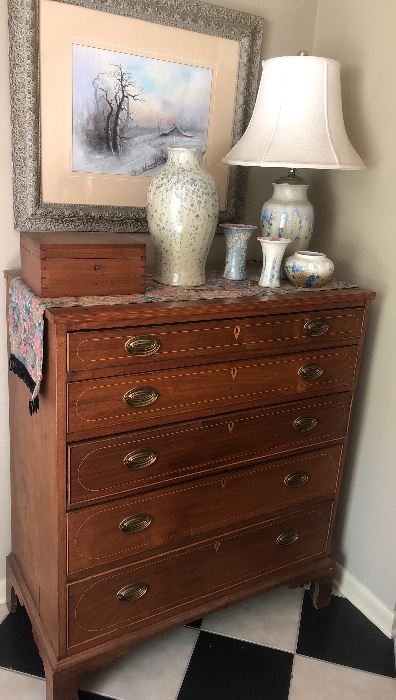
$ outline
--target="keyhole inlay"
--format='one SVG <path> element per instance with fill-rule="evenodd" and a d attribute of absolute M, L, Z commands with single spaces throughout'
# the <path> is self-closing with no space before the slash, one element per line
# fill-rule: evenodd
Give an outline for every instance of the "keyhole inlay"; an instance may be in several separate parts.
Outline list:
<path fill-rule="evenodd" d="M 236 367 L 232 367 L 234 368 L 231 368 L 231 375 L 234 382 L 235 380 L 237 375 L 237 371 L 238 371 Z"/>

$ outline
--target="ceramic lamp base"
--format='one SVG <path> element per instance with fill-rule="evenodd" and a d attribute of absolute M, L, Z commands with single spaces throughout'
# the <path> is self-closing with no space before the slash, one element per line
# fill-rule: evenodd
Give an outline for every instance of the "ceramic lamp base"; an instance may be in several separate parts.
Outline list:
<path fill-rule="evenodd" d="M 312 204 L 307 199 L 308 184 L 301 178 L 295 175 L 295 171 L 291 170 L 288 176 L 284 177 L 273 183 L 274 190 L 272 198 L 263 204 L 261 215 L 262 236 L 269 238 L 278 237 L 292 239 L 288 251 L 291 255 L 298 250 L 307 249 L 312 234 L 314 219 L 314 212 Z"/>

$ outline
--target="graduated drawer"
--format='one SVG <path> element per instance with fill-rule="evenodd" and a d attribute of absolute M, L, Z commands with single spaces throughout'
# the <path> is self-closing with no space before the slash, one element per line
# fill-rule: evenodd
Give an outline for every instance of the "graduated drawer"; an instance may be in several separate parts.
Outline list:
<path fill-rule="evenodd" d="M 353 308 L 320 312 L 313 312 L 190 323 L 182 323 L 70 333 L 68 337 L 68 369 L 72 371 L 93 370 L 110 367 L 131 368 L 141 371 L 168 366 L 179 366 L 184 363 L 218 360 L 234 354 L 257 353 L 303 345 L 315 347 L 328 343 L 357 338 L 361 335 L 364 308 Z"/>
<path fill-rule="evenodd" d="M 270 572 L 298 562 L 322 555 L 326 552 L 333 503 L 329 502 L 280 518 L 270 520 L 209 539 L 181 549 L 171 551 L 159 557 L 130 565 L 79 581 L 68 586 L 69 633 L 68 638 L 69 647 L 93 640 L 99 641 L 148 626 L 162 619 L 188 610 L 193 604 L 202 605 L 214 598 L 218 600 L 230 593 L 254 583 L 258 584 Z"/>
<path fill-rule="evenodd" d="M 192 421 L 153 430 L 146 430 L 107 439 L 87 441 L 69 446 L 69 504 L 73 506 L 119 494 L 167 485 L 183 479 L 245 464 L 251 464 L 265 458 L 344 438 L 347 430 L 351 399 L 350 394 L 338 394 L 328 398 L 297 402 L 265 409 L 245 411 L 208 419 Z M 302 419 L 313 418 L 311 425 Z"/>
<path fill-rule="evenodd" d="M 163 489 L 104 505 L 95 506 L 68 514 L 68 570 L 72 573 L 125 557 L 129 557 L 157 547 L 173 547 L 180 541 L 252 518 L 256 518 L 281 508 L 292 507 L 311 499 L 334 495 L 336 490 L 342 447 L 338 445 L 296 457 L 272 462 L 185 484 L 175 488 Z"/>
<path fill-rule="evenodd" d="M 68 429 L 71 433 L 82 430 L 103 432 L 103 428 L 121 430 L 127 426 L 137 428 L 176 421 L 271 403 L 281 400 L 292 400 L 298 397 L 313 396 L 337 390 L 351 389 L 353 385 L 357 358 L 357 346 L 348 346 L 343 348 L 272 357 L 232 363 L 220 363 L 176 370 L 148 372 L 143 375 L 126 376 L 73 382 L 68 385 Z"/>

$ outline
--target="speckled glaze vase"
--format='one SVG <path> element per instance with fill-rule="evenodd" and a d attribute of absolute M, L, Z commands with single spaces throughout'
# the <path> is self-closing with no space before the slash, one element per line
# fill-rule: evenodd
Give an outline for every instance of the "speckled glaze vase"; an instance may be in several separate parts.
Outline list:
<path fill-rule="evenodd" d="M 334 264 L 324 253 L 320 253 L 308 251 L 299 251 L 288 257 L 285 263 L 285 271 L 288 278 L 293 285 L 299 287 L 311 288 L 320 287 L 332 280 L 334 269 Z"/>
<path fill-rule="evenodd" d="M 281 277 L 281 267 L 283 256 L 288 246 L 291 242 L 290 239 L 282 238 L 276 238 L 258 237 L 262 247 L 263 259 L 263 267 L 259 282 L 259 285 L 264 287 L 275 288 L 280 287 Z"/>
<path fill-rule="evenodd" d="M 274 190 L 272 198 L 264 203 L 261 214 L 262 236 L 271 238 L 276 237 L 282 237 L 291 239 L 290 248 L 290 254 L 302 249 L 307 249 L 312 235 L 314 218 L 314 212 L 312 204 L 308 201 L 307 196 L 308 184 L 273 183 Z"/>
<path fill-rule="evenodd" d="M 238 281 L 246 279 L 246 259 L 248 243 L 253 231 L 257 230 L 257 227 L 253 225 L 224 223 L 219 225 L 224 231 L 226 250 L 225 268 L 222 276 L 227 279 Z"/>
<path fill-rule="evenodd" d="M 219 211 L 219 195 L 217 186 L 213 178 L 203 167 L 203 152 L 197 149 L 177 148 L 169 148 L 167 162 L 158 175 L 153 178 L 148 188 L 147 203 L 147 215 L 148 225 L 154 247 L 156 265 L 154 277 L 160 284 L 192 287 L 205 284 L 205 263 L 215 233 Z"/>

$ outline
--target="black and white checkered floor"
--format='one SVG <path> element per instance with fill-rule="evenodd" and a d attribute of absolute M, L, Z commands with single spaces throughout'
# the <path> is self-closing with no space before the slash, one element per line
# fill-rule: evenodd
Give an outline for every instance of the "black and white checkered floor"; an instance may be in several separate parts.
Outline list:
<path fill-rule="evenodd" d="M 314 611 L 308 594 L 303 589 L 293 590 L 282 588 L 236 605 L 184 627 L 173 630 L 136 646 L 126 657 L 87 679 L 80 693 L 80 700 L 96 700 L 112 698 L 125 700 L 396 700 L 396 679 L 393 642 L 384 635 L 345 599 L 333 596 L 330 608 Z M 0 607 L 0 700 L 45 700 L 42 664 L 33 640 L 29 622 L 22 607 L 13 615 L 8 615 L 4 605 Z"/>

